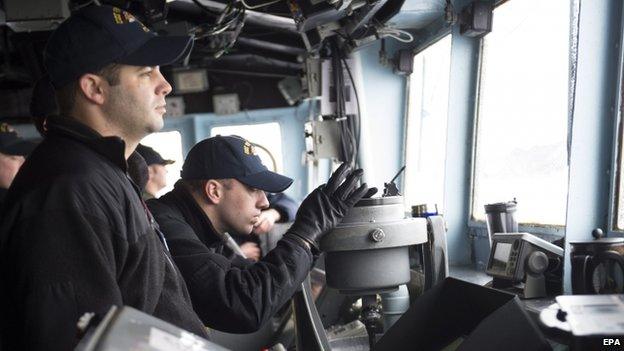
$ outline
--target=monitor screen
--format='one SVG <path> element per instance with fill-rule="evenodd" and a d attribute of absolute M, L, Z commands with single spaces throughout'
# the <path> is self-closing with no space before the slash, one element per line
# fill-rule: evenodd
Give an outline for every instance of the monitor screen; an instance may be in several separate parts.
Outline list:
<path fill-rule="evenodd" d="M 496 271 L 503 273 L 506 271 L 507 265 L 509 259 L 512 243 L 496 242 L 494 247 L 494 251 L 491 263 L 490 264 L 490 269 Z"/>

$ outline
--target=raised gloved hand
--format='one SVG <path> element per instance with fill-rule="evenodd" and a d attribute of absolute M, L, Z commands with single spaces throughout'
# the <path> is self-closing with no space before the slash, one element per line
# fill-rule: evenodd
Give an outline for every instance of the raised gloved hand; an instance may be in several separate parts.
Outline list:
<path fill-rule="evenodd" d="M 307 196 L 302 203 L 297 212 L 294 223 L 288 231 L 286 235 L 293 235 L 303 240 L 318 249 L 317 241 L 324 235 L 335 227 L 355 204 L 358 201 L 365 195 L 374 194 L 374 190 L 369 188 L 364 184 L 357 188 L 357 183 L 363 174 L 361 169 L 350 171 L 349 164 L 343 163 L 332 175 L 326 184 L 320 186 Z"/>

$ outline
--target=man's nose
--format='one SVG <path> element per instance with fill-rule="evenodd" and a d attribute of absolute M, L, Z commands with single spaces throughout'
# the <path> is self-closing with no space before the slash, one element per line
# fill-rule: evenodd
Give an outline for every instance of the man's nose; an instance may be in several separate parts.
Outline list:
<path fill-rule="evenodd" d="M 165 96 L 172 92 L 172 87 L 170 84 L 161 73 L 160 69 L 158 69 L 158 75 L 159 83 L 157 87 L 157 92 L 156 90 L 157 95 L 161 95 Z"/>
<path fill-rule="evenodd" d="M 269 202 L 268 200 L 265 192 L 260 190 L 259 192 L 258 207 L 258 208 L 263 209 L 267 209 L 269 206 Z"/>
<path fill-rule="evenodd" d="M 21 167 L 25 162 L 25 157 L 23 156 L 15 156 L 15 158 L 14 158 L 19 165 L 18 167 Z"/>

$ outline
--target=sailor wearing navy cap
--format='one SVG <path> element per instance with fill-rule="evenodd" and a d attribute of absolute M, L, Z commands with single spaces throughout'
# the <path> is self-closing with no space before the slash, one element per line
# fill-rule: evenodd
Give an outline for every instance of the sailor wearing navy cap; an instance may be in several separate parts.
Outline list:
<path fill-rule="evenodd" d="M 136 149 L 136 150 L 144 159 L 148 169 L 148 178 L 143 190 L 142 196 L 144 200 L 155 198 L 158 192 L 167 186 L 166 181 L 167 171 L 166 166 L 174 163 L 176 161 L 165 159 L 156 151 L 152 148 L 143 144 L 139 144 Z"/>
<path fill-rule="evenodd" d="M 70 350 L 76 343 L 76 321 L 86 312 L 104 313 L 113 305 L 128 305 L 202 336 L 206 336 L 204 326 L 193 311 L 186 285 L 168 253 L 165 242 L 140 197 L 140 190 L 128 175 L 128 166 L 137 156 L 133 151 L 144 136 L 162 128 L 165 109 L 165 97 L 172 89 L 158 68 L 181 59 L 191 50 L 192 40 L 189 36 L 160 36 L 148 29 L 129 13 L 115 7 L 90 5 L 76 11 L 53 32 L 44 51 L 44 63 L 56 94 L 60 116 L 46 118 L 45 140 L 29 156 L 8 191 L 0 225 L 0 317 L 3 325 L 0 333 L 5 350 Z"/>
<path fill-rule="evenodd" d="M 335 226 L 358 200 L 366 194 L 372 196 L 365 184 L 358 187 L 357 183 L 362 174 L 361 170 L 351 171 L 346 164 L 339 167 L 326 184 L 313 191 L 302 203 L 295 217 L 294 223 L 274 249 L 256 263 L 233 256 L 225 245 L 228 233 L 250 234 L 262 211 L 270 205 L 264 192 L 282 192 L 292 184 L 292 179 L 268 170 L 255 153 L 253 143 L 236 136 L 217 136 L 201 141 L 190 150 L 183 165 L 181 177 L 172 191 L 157 199 L 149 200 L 148 204 L 167 239 L 174 260 L 185 278 L 195 310 L 206 325 L 217 330 L 238 333 L 247 333 L 259 329 L 294 293 L 308 274 L 319 251 L 317 241 Z"/>

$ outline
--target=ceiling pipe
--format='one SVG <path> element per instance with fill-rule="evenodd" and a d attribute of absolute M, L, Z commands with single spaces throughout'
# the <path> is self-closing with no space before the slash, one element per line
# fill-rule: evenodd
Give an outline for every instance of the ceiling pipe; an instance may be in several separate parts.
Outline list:
<path fill-rule="evenodd" d="M 302 48 L 295 47 L 276 43 L 272 42 L 249 38 L 242 37 L 238 37 L 237 44 L 240 44 L 249 47 L 272 51 L 284 54 L 298 57 L 306 54 L 306 51 Z"/>
<path fill-rule="evenodd" d="M 290 18 L 268 14 L 251 10 L 245 10 L 245 20 L 252 24 L 283 30 L 298 34 L 294 20 Z M 227 5 L 223 3 L 211 0 L 200 0 L 201 4 L 210 9 L 217 11 L 222 11 Z M 189 3 L 195 5 L 192 0 L 176 0 L 175 2 Z"/>
<path fill-rule="evenodd" d="M 241 67 L 253 69 L 268 69 L 272 68 L 277 69 L 289 70 L 293 72 L 297 72 L 303 70 L 303 63 L 297 63 L 251 54 L 231 54 L 229 55 L 223 56 L 217 59 L 205 58 L 204 57 L 202 66 L 214 68 L 215 66 L 221 68 L 219 67 L 235 66 L 241 68 Z"/>

